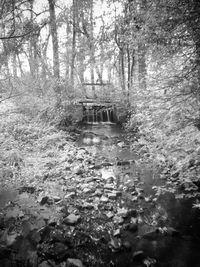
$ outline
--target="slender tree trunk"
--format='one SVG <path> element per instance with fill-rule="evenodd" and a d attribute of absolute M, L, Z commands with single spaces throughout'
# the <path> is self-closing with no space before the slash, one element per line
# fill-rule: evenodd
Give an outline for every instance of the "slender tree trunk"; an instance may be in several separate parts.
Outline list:
<path fill-rule="evenodd" d="M 24 72 L 22 66 L 22 62 L 21 62 L 19 54 L 17 54 L 17 59 L 19 67 L 21 78 L 24 74 Z"/>
<path fill-rule="evenodd" d="M 34 31 L 30 38 L 29 49 L 29 62 L 30 70 L 31 74 L 34 79 L 38 78 L 39 67 L 38 64 L 38 52 L 37 54 L 38 37 Z M 33 0 L 31 0 L 29 1 L 30 7 L 30 20 L 32 24 L 33 25 L 34 25 L 33 12 Z"/>
<path fill-rule="evenodd" d="M 14 51 L 12 57 L 13 72 L 13 75 L 16 79 L 17 75 L 17 61 L 16 54 Z"/>
<path fill-rule="evenodd" d="M 53 54 L 53 71 L 55 78 L 59 79 L 60 75 L 59 52 L 58 40 L 57 31 L 56 19 L 55 10 L 55 5 L 54 0 L 48 0 L 49 5 L 50 21 L 50 29 L 52 38 Z"/>
<path fill-rule="evenodd" d="M 121 83 L 122 89 L 124 96 L 126 95 L 126 87 L 125 83 L 126 84 L 125 74 L 125 70 L 124 55 L 124 49 L 122 48 L 120 48 L 119 53 L 120 70 Z"/>
<path fill-rule="evenodd" d="M 93 20 L 93 0 L 91 0 L 91 4 L 90 17 L 90 67 L 91 79 L 91 83 L 94 84 L 94 72 L 95 58 L 94 51 L 95 53 L 94 44 L 94 37 Z M 92 85 L 93 96 L 96 97 L 95 87 L 96 86 Z"/>
<path fill-rule="evenodd" d="M 72 48 L 71 65 L 71 78 L 70 76 L 71 84 L 71 85 L 74 90 L 74 70 L 75 64 L 76 48 L 76 31 L 77 15 L 77 4 L 76 0 L 73 0 L 73 29 L 72 44 Z"/>
<path fill-rule="evenodd" d="M 66 25 L 67 23 L 66 32 L 67 39 L 66 42 L 66 62 L 65 66 L 66 66 L 65 74 L 66 82 L 69 82 L 70 74 L 70 54 L 69 43 L 68 39 L 69 41 L 70 30 L 70 26 L 69 21 L 67 16 L 67 18 Z"/>
<path fill-rule="evenodd" d="M 138 72 L 139 88 L 142 90 L 146 90 L 147 85 L 146 82 L 147 73 L 146 64 L 146 49 L 145 44 L 143 44 L 139 43 L 138 46 Z"/>
<path fill-rule="evenodd" d="M 128 95 L 130 90 L 131 84 L 131 59 L 129 45 L 127 45 L 127 59 L 128 73 L 127 72 L 128 76 L 128 79 L 127 77 L 128 82 L 127 86 L 128 88 L 128 92 L 127 93 Z"/>
<path fill-rule="evenodd" d="M 131 87 L 133 84 L 134 71 L 135 65 L 135 49 L 133 49 L 132 53 L 132 57 L 131 70 L 130 74 L 131 78 Z"/>

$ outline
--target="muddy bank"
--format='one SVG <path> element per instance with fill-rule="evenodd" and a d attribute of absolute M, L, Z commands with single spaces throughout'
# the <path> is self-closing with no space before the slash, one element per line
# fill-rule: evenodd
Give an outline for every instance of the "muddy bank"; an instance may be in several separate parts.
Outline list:
<path fill-rule="evenodd" d="M 138 266 L 200 266 L 199 250 L 200 246 L 199 210 L 192 209 L 193 200 L 178 198 L 171 186 L 173 182 L 169 177 L 159 173 L 156 167 L 151 164 L 143 164 L 137 156 L 135 152 L 130 150 L 128 142 L 124 138 L 123 133 L 119 128 L 108 126 L 104 127 L 92 127 L 84 129 L 70 144 L 60 145 L 59 161 L 47 163 L 50 171 L 14 189 L 5 189 L 0 195 L 0 266 L 115 266 L 119 267 Z"/>

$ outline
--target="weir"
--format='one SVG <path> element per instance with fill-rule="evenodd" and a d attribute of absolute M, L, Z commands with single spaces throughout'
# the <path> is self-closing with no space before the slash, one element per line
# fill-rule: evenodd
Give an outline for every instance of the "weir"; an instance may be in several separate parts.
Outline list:
<path fill-rule="evenodd" d="M 117 123 L 118 119 L 117 121 L 116 107 L 115 104 L 114 104 L 110 102 L 96 102 L 87 100 L 85 101 L 80 101 L 80 102 L 82 105 L 83 112 L 83 116 L 82 121 L 87 124 L 92 124 L 105 123 L 110 124 Z"/>

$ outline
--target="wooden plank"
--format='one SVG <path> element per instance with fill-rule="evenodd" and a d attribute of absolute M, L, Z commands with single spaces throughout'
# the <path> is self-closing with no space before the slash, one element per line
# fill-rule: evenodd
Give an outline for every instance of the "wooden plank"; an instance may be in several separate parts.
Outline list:
<path fill-rule="evenodd" d="M 98 86 L 102 86 L 111 85 L 111 83 L 82 83 L 82 85 L 86 85 L 93 86 L 97 85 Z"/>

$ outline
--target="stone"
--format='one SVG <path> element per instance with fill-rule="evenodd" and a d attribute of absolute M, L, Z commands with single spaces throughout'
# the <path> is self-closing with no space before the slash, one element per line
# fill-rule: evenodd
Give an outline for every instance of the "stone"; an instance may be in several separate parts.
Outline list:
<path fill-rule="evenodd" d="M 95 193 L 94 191 L 94 196 L 101 196 L 102 194 L 102 190 L 100 189 L 96 189 Z"/>
<path fill-rule="evenodd" d="M 110 211 L 106 213 L 106 215 L 109 219 L 113 217 L 114 215 L 114 213 Z"/>
<path fill-rule="evenodd" d="M 95 208 L 93 207 L 95 206 L 91 203 L 85 202 L 82 206 L 82 208 L 91 209 Z"/>
<path fill-rule="evenodd" d="M 88 188 L 88 183 L 82 183 L 84 184 L 80 184 L 80 188 L 83 190 L 86 188 Z"/>
<path fill-rule="evenodd" d="M 151 200 L 151 198 L 149 197 L 144 197 L 145 202 L 150 202 Z"/>
<path fill-rule="evenodd" d="M 115 215 L 114 219 L 114 223 L 120 224 L 119 225 L 124 223 L 124 219 L 122 217 L 118 216 Z"/>
<path fill-rule="evenodd" d="M 12 233 L 6 236 L 6 245 L 8 246 L 12 246 L 16 241 L 19 236 L 17 233 Z"/>
<path fill-rule="evenodd" d="M 48 262 L 48 261 L 44 261 L 37 266 L 39 267 L 50 267 L 53 266 L 49 263 Z"/>
<path fill-rule="evenodd" d="M 43 197 L 42 198 L 40 201 L 40 204 L 43 205 L 47 203 L 48 203 L 49 199 L 49 197 L 47 196 Z"/>
<path fill-rule="evenodd" d="M 109 189 L 104 189 L 104 193 L 106 194 L 111 193 L 114 191 Z"/>
<path fill-rule="evenodd" d="M 118 146 L 122 148 L 123 146 L 124 148 L 125 144 L 123 141 L 121 141 L 117 143 Z"/>
<path fill-rule="evenodd" d="M 53 196 L 53 198 L 55 202 L 58 202 L 62 199 L 58 196 Z"/>
<path fill-rule="evenodd" d="M 136 197 L 135 195 L 132 199 L 133 202 L 136 202 L 138 199 L 137 195 Z"/>
<path fill-rule="evenodd" d="M 78 175 L 79 175 L 83 174 L 84 170 L 80 167 L 78 166 L 74 168 L 74 173 Z"/>
<path fill-rule="evenodd" d="M 104 189 L 108 189 L 111 190 L 115 189 L 115 188 L 114 184 L 105 184 L 104 187 Z"/>
<path fill-rule="evenodd" d="M 127 250 L 131 250 L 131 244 L 128 240 L 124 240 L 126 241 L 123 241 L 122 246 Z"/>
<path fill-rule="evenodd" d="M 108 193 L 107 195 L 109 199 L 115 200 L 117 197 L 116 193 Z"/>
<path fill-rule="evenodd" d="M 104 169 L 101 170 L 102 179 L 107 180 L 111 178 L 112 177 L 115 181 L 116 178 L 114 172 L 110 170 Z"/>
<path fill-rule="evenodd" d="M 113 209 L 113 204 L 111 203 L 107 203 L 104 207 L 105 210 L 112 211 Z"/>
<path fill-rule="evenodd" d="M 133 260 L 136 261 L 141 261 L 145 258 L 144 253 L 142 250 L 141 251 L 137 251 L 133 253 Z"/>
<path fill-rule="evenodd" d="M 113 236 L 116 236 L 114 237 L 119 236 L 120 236 L 121 232 L 121 230 L 120 229 L 116 229 L 113 234 Z"/>
<path fill-rule="evenodd" d="M 107 203 L 109 200 L 106 196 L 102 196 L 100 199 L 101 202 Z"/>
<path fill-rule="evenodd" d="M 128 209 L 124 208 L 118 208 L 117 210 L 117 214 L 118 216 L 122 216 L 122 217 L 126 218 L 128 214 Z"/>
<path fill-rule="evenodd" d="M 82 192 L 86 194 L 91 192 L 92 190 L 89 188 L 84 188 Z"/>
<path fill-rule="evenodd" d="M 129 223 L 127 227 L 128 231 L 135 233 L 133 232 L 136 232 L 138 229 L 138 225 L 135 223 L 130 223 L 130 225 Z"/>
<path fill-rule="evenodd" d="M 179 178 L 178 177 L 180 173 L 179 171 L 175 171 L 171 173 L 171 177 L 175 178 Z"/>
<path fill-rule="evenodd" d="M 72 225 L 73 226 L 80 222 L 81 219 L 79 215 L 71 214 L 69 215 L 64 219 L 64 223 L 68 225 Z"/>
<path fill-rule="evenodd" d="M 132 217 L 136 217 L 138 212 L 137 211 L 136 209 L 132 209 L 128 210 L 128 216 Z"/>
<path fill-rule="evenodd" d="M 119 251 L 121 247 L 122 246 L 121 241 L 120 239 L 115 237 L 114 239 L 113 237 L 109 243 L 109 246 L 112 250 L 114 252 Z"/>
<path fill-rule="evenodd" d="M 76 190 L 76 188 L 72 186 L 71 187 L 67 187 L 67 191 L 70 192 L 75 192 Z"/>
<path fill-rule="evenodd" d="M 109 177 L 107 180 L 107 184 L 112 184 L 114 181 L 114 177 Z"/>
<path fill-rule="evenodd" d="M 78 259 L 68 258 L 66 263 L 65 267 L 84 267 L 83 262 L 82 264 L 81 260 Z"/>
<path fill-rule="evenodd" d="M 118 161 L 117 164 L 117 166 L 121 166 L 130 165 L 130 161 Z"/>
<path fill-rule="evenodd" d="M 73 197 L 77 194 L 74 192 L 70 192 L 72 193 L 66 194 L 64 198 L 67 199 L 71 197 Z"/>

